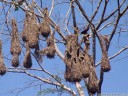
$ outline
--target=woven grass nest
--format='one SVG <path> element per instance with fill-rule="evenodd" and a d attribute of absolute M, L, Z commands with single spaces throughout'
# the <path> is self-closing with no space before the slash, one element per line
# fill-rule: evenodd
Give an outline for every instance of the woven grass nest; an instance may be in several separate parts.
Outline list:
<path fill-rule="evenodd" d="M 19 56 L 21 53 L 21 49 L 20 42 L 18 34 L 18 29 L 15 19 L 12 19 L 12 27 L 11 40 L 11 47 L 10 51 L 13 56 L 12 59 L 12 66 L 14 67 L 18 67 L 19 65 Z"/>
<path fill-rule="evenodd" d="M 47 42 L 47 47 L 40 51 L 38 52 L 41 54 L 45 55 L 50 59 L 55 57 L 56 49 L 55 51 L 54 38 L 54 34 L 51 34 L 49 38 L 48 38 L 46 42 Z"/>
<path fill-rule="evenodd" d="M 73 34 L 74 35 L 68 35 L 66 38 L 66 49 L 72 56 L 72 57 L 76 58 L 74 57 L 78 57 L 79 53 L 79 49 L 78 38 L 77 36 Z"/>
<path fill-rule="evenodd" d="M 109 62 L 107 50 L 108 40 L 106 36 L 99 35 L 101 36 L 99 36 L 100 38 L 101 45 L 102 51 L 102 55 L 101 66 L 101 70 L 104 72 L 109 72 L 107 71 L 111 70 L 110 62 Z"/>
<path fill-rule="evenodd" d="M 78 39 L 76 35 L 68 35 L 66 38 L 66 46 L 65 57 L 64 61 L 66 65 L 65 74 L 65 80 L 69 82 L 80 82 L 82 78 L 81 67 L 81 62 L 79 60 L 79 50 Z"/>
<path fill-rule="evenodd" d="M 82 78 L 82 76 L 80 68 L 81 67 L 79 63 L 80 62 L 75 62 L 75 60 L 69 60 L 69 61 L 65 63 L 67 63 L 66 66 L 65 74 L 64 77 L 65 75 L 65 80 L 69 82 L 80 82 Z"/>
<path fill-rule="evenodd" d="M 92 64 L 91 65 L 91 60 L 88 54 L 85 54 L 84 58 L 81 63 L 81 70 L 83 78 L 85 78 L 89 77 L 90 73 L 90 67 Z"/>
<path fill-rule="evenodd" d="M 31 48 L 35 48 L 37 46 L 38 40 L 38 26 L 36 20 L 36 15 L 35 15 L 33 10 L 31 11 L 34 13 L 26 12 L 26 16 L 24 22 L 24 26 L 22 34 L 22 39 L 24 42 L 28 42 L 29 47 Z"/>
<path fill-rule="evenodd" d="M 26 51 L 23 63 L 23 66 L 26 68 L 31 68 L 32 66 L 32 61 L 30 51 L 30 49 L 27 43 L 26 45 Z"/>
<path fill-rule="evenodd" d="M 56 51 L 54 47 L 47 47 L 42 50 L 38 52 L 41 53 L 39 54 L 45 55 L 50 59 L 55 57 L 55 53 Z"/>
<path fill-rule="evenodd" d="M 2 43 L 0 39 L 0 75 L 4 75 L 6 72 L 6 68 L 4 64 L 4 60 L 2 54 Z"/>
<path fill-rule="evenodd" d="M 92 66 L 90 66 L 90 72 L 88 84 L 88 89 L 90 93 L 95 94 L 99 89 L 99 83 L 95 70 L 96 69 Z"/>
<path fill-rule="evenodd" d="M 108 72 L 111 68 L 110 63 L 108 58 L 107 53 L 103 53 L 105 54 L 102 54 L 101 66 L 101 70 L 104 72 Z"/>
<path fill-rule="evenodd" d="M 49 36 L 51 32 L 50 23 L 49 19 L 48 10 L 46 7 L 43 12 L 44 13 L 44 17 L 41 24 L 40 23 L 39 29 L 39 33 L 42 34 L 43 37 L 48 37 Z"/>

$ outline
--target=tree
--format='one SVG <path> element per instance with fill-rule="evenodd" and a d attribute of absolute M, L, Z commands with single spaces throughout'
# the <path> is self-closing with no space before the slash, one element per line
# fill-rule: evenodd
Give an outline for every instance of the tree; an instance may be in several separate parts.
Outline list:
<path fill-rule="evenodd" d="M 56 92 L 63 93 L 67 93 L 73 96 L 85 96 L 84 92 L 86 89 L 90 96 L 97 93 L 98 95 L 102 93 L 102 85 L 104 78 L 104 74 L 112 70 L 110 62 L 110 58 L 111 59 L 115 58 L 123 52 L 128 49 L 127 43 L 124 43 L 118 52 L 111 56 L 110 57 L 108 53 L 112 52 L 113 48 L 112 47 L 113 42 L 116 42 L 117 44 L 121 44 L 121 42 L 125 42 L 125 40 L 120 39 L 128 30 L 127 20 L 128 14 L 128 1 L 126 0 L 78 0 L 53 0 L 49 1 L 41 0 L 1 0 L 1 24 L 1 41 L 4 43 L 0 43 L 1 48 L 0 51 L 1 52 L 0 57 L 0 74 L 3 75 L 7 72 L 22 73 L 27 75 L 48 85 L 53 85 L 54 87 L 47 88 L 47 87 L 42 90 L 43 93 Z M 57 68 L 57 70 L 53 70 L 54 69 L 47 70 L 47 67 L 54 66 L 56 64 L 47 64 L 50 63 L 55 63 L 59 60 L 63 61 L 62 66 Z M 2 51 L 2 45 L 10 48 L 10 52 Z M 77 91 L 72 87 L 67 86 L 67 81 L 76 86 Z M 12 64 L 12 67 L 6 65 L 4 61 Z M 61 69 L 61 75 L 56 71 Z M 96 72 L 96 68 L 101 69 Z M 44 74 L 43 77 L 38 74 Z M 9 39 L 9 42 L 4 42 Z M 46 63 L 44 66 L 43 63 Z M 9 54 L 9 56 L 5 55 Z M 119 36 L 116 35 L 119 34 Z"/>

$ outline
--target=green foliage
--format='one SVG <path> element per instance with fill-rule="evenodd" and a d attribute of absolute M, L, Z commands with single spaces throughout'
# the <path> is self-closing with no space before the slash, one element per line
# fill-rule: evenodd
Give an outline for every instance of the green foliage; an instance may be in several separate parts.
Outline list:
<path fill-rule="evenodd" d="M 45 88 L 47 89 L 42 89 L 42 90 L 38 92 L 37 96 L 44 96 L 52 93 L 53 94 L 57 92 L 61 94 L 65 91 L 63 88 Z"/>

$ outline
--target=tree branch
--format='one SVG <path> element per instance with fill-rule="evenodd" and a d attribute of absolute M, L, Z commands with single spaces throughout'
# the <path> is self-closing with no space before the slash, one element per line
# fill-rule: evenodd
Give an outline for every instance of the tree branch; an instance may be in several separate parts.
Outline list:
<path fill-rule="evenodd" d="M 76 96 L 75 90 L 74 92 L 71 88 L 70 88 L 63 84 L 57 83 L 59 82 L 54 82 L 49 79 L 45 79 L 34 75 L 29 73 L 30 72 L 28 72 L 24 70 L 25 71 L 13 70 L 8 70 L 8 72 L 13 72 L 20 73 L 24 73 L 31 77 L 32 77 L 41 81 L 48 84 L 57 86 L 63 88 L 64 90 L 68 90 L 67 91 L 75 96 Z"/>
<path fill-rule="evenodd" d="M 79 96 L 85 96 L 82 88 L 79 82 L 76 82 L 75 84 L 79 94 Z"/>

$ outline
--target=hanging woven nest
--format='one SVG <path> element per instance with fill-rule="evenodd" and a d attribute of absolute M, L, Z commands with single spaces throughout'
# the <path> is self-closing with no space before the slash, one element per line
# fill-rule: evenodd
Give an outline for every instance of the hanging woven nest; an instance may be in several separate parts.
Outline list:
<path fill-rule="evenodd" d="M 79 52 L 78 37 L 75 35 L 68 35 L 66 38 L 66 46 L 65 57 L 64 61 L 66 65 L 65 76 L 66 81 L 71 82 L 80 82 L 82 78 L 81 67 L 81 62 L 79 60 Z"/>
<path fill-rule="evenodd" d="M 109 41 L 108 42 L 108 37 L 100 35 L 99 38 L 100 36 L 100 40 L 102 51 L 102 56 L 101 65 L 101 69 L 103 72 L 107 72 L 111 70 L 110 62 L 109 62 L 107 50 L 107 46 Z"/>
<path fill-rule="evenodd" d="M 67 62 L 66 66 L 65 75 L 65 80 L 69 82 L 80 82 L 82 78 L 81 70 L 81 66 L 79 62 L 76 61 L 78 60 L 75 60 L 76 59 L 78 58 L 74 58 L 74 61 L 73 59 L 72 61 L 71 59 Z"/>
<path fill-rule="evenodd" d="M 27 12 L 26 13 L 26 17 L 24 21 L 24 27 L 22 35 L 22 39 L 24 42 L 28 42 L 29 47 L 31 48 L 35 48 L 37 46 L 38 40 L 38 26 L 36 20 L 36 15 L 34 13 L 34 10 L 31 10 L 33 13 Z"/>
<path fill-rule="evenodd" d="M 103 53 L 105 54 L 102 54 L 101 66 L 101 70 L 104 72 L 108 72 L 111 68 L 109 60 L 107 54 Z"/>
<path fill-rule="evenodd" d="M 56 57 L 55 56 L 55 49 L 47 48 L 46 56 L 51 59 L 52 58 Z"/>
<path fill-rule="evenodd" d="M 18 67 L 19 65 L 19 56 L 21 53 L 21 49 L 20 42 L 18 34 L 18 30 L 17 25 L 15 19 L 12 19 L 12 28 L 11 41 L 11 47 L 10 51 L 13 56 L 12 57 L 12 66 L 14 67 Z"/>
<path fill-rule="evenodd" d="M 50 59 L 55 57 L 55 51 L 56 53 L 54 42 L 54 34 L 50 34 L 52 35 L 47 39 L 46 43 L 47 41 L 47 47 L 40 51 L 39 52 L 40 54 L 45 55 Z"/>
<path fill-rule="evenodd" d="M 18 34 L 18 29 L 15 19 L 12 19 L 12 28 L 11 41 L 11 50 L 10 50 L 12 55 L 15 54 L 16 54 L 20 55 L 21 51 L 20 42 Z"/>
<path fill-rule="evenodd" d="M 81 70 L 83 78 L 85 78 L 89 77 L 90 73 L 90 69 L 91 63 L 90 58 L 87 53 L 84 57 L 84 59 L 81 63 Z"/>
<path fill-rule="evenodd" d="M 50 35 L 51 31 L 49 18 L 48 13 L 48 9 L 46 9 L 48 8 L 44 9 L 44 17 L 41 24 L 40 25 L 39 30 L 40 32 L 38 33 L 42 34 L 43 37 L 48 37 Z"/>
<path fill-rule="evenodd" d="M 47 58 L 51 59 L 55 57 L 55 51 L 56 53 L 55 47 L 47 47 L 45 48 L 38 52 L 38 53 L 42 55 L 46 55 L 47 57 Z"/>
<path fill-rule="evenodd" d="M 25 68 L 31 68 L 32 64 L 32 61 L 30 51 L 30 47 L 29 49 L 28 44 L 26 44 L 26 53 L 24 58 L 23 65 Z"/>
<path fill-rule="evenodd" d="M 90 72 L 91 70 L 89 77 L 88 85 L 88 89 L 90 93 L 94 94 L 98 91 L 99 87 L 98 80 L 95 70 L 96 69 L 92 66 L 90 66 Z"/>
<path fill-rule="evenodd" d="M 55 51 L 56 53 L 55 48 L 54 46 L 52 47 L 47 47 L 45 51 L 46 56 L 51 59 L 52 58 L 56 57 L 55 56 Z"/>
<path fill-rule="evenodd" d="M 4 64 L 4 60 L 2 54 L 2 43 L 0 39 L 0 75 L 4 75 L 6 72 L 6 68 Z"/>
<path fill-rule="evenodd" d="M 75 58 L 79 56 L 79 51 L 78 38 L 76 35 L 68 35 L 66 38 L 66 49 L 72 56 L 72 58 Z"/>

